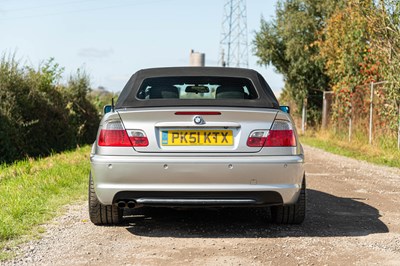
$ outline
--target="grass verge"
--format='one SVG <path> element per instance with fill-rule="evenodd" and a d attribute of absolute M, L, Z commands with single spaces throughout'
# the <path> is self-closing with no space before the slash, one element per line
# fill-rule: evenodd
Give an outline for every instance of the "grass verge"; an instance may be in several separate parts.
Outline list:
<path fill-rule="evenodd" d="M 63 206 L 74 201 L 86 199 L 87 193 L 87 178 L 90 166 L 89 161 L 90 146 L 77 149 L 77 150 L 54 155 L 43 159 L 19 161 L 13 164 L 0 166 L 0 261 L 9 258 L 13 256 L 12 247 L 20 243 L 29 240 L 36 236 L 44 230 L 39 226 L 50 220 L 56 215 L 60 213 Z"/>
<path fill-rule="evenodd" d="M 362 140 L 354 139 L 350 142 L 337 136 L 330 132 L 324 131 L 319 131 L 317 132 L 310 133 L 300 136 L 301 142 L 310 146 L 317 147 L 332 153 L 365 161 L 380 165 L 400 168 L 400 152 L 394 144 L 392 148 L 375 146 L 367 144 Z"/>

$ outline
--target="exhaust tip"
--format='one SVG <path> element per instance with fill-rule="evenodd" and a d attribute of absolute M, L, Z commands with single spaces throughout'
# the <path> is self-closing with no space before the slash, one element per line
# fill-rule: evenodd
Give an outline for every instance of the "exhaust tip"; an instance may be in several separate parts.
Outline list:
<path fill-rule="evenodd" d="M 127 204 L 125 204 L 127 203 L 123 201 L 119 201 L 118 203 L 117 201 L 117 206 L 120 208 L 125 208 Z"/>
<path fill-rule="evenodd" d="M 130 208 L 134 208 L 136 204 L 136 202 L 132 201 L 130 201 L 127 203 L 127 207 Z"/>

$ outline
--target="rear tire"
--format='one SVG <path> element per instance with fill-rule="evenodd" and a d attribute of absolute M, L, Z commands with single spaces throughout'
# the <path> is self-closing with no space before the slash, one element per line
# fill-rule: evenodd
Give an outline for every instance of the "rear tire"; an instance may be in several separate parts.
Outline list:
<path fill-rule="evenodd" d="M 104 205 L 99 201 L 95 192 L 94 187 L 93 180 L 91 174 L 89 176 L 89 189 L 88 194 L 89 201 L 88 199 L 89 205 L 89 214 L 91 222 L 97 225 L 116 225 L 121 223 L 123 210 L 113 205 Z"/>
<path fill-rule="evenodd" d="M 306 213 L 306 181 L 304 175 L 302 185 L 299 197 L 296 203 L 292 205 L 280 206 L 275 206 L 271 207 L 271 215 L 273 223 L 282 224 L 300 224 L 304 221 Z"/>

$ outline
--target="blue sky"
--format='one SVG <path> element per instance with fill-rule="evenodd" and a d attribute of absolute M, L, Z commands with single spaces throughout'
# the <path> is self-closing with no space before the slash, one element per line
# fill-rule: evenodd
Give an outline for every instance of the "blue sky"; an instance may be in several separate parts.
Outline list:
<path fill-rule="evenodd" d="M 133 73 L 143 68 L 166 66 L 184 66 L 189 64 L 190 50 L 206 53 L 206 66 L 216 66 L 219 58 L 222 19 L 225 0 L 90 0 L 0 0 L 0 53 L 16 53 L 18 59 L 36 67 L 44 60 L 54 57 L 56 62 L 64 67 L 67 76 L 78 68 L 84 68 L 91 78 L 93 87 L 103 86 L 112 91 L 120 91 Z M 261 15 L 268 21 L 274 16 L 276 0 L 247 0 L 247 20 L 249 47 L 249 67 L 257 70 L 265 77 L 276 94 L 279 94 L 283 84 L 282 76 L 274 72 L 272 67 L 261 67 L 256 64 L 257 58 L 252 55 L 252 42 L 255 32 L 259 30 Z"/>

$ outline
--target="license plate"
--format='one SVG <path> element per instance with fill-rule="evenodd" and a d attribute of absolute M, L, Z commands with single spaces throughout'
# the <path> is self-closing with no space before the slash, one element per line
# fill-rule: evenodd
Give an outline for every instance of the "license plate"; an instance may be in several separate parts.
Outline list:
<path fill-rule="evenodd" d="M 233 137 L 232 130 L 162 130 L 161 133 L 161 142 L 163 146 L 229 146 L 233 145 Z"/>

